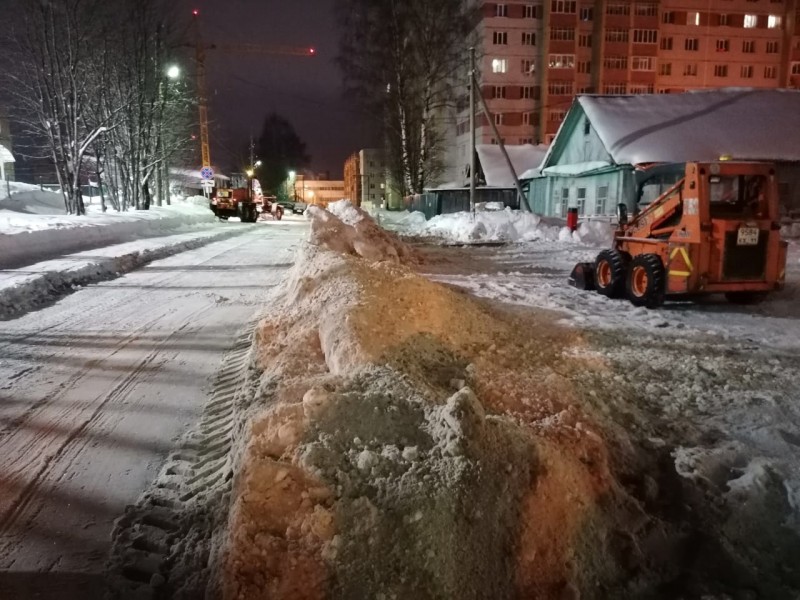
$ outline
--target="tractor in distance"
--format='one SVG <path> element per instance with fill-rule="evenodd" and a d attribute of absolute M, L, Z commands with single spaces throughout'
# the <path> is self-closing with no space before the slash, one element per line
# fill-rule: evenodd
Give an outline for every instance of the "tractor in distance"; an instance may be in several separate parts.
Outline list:
<path fill-rule="evenodd" d="M 258 180 L 243 173 L 232 173 L 230 181 L 230 187 L 216 187 L 212 189 L 210 207 L 215 216 L 222 220 L 227 220 L 231 217 L 239 217 L 242 222 L 254 223 L 261 217 L 271 215 L 273 219 L 280 220 L 283 215 L 283 209 L 275 200 L 274 196 L 263 196 Z"/>
<path fill-rule="evenodd" d="M 660 306 L 667 297 L 688 297 L 700 294 L 724 293 L 729 301 L 737 303 L 759 302 L 768 292 L 783 288 L 788 244 L 780 236 L 778 188 L 775 166 L 768 163 L 719 161 L 712 163 L 690 163 L 655 167 L 665 174 L 671 169 L 676 181 L 629 220 L 625 203 L 618 205 L 618 223 L 612 247 L 599 253 L 594 263 L 578 263 L 571 273 L 569 283 L 581 289 L 592 290 L 611 298 L 626 297 L 635 305 L 653 308 Z M 646 183 L 638 186 L 640 199 L 647 191 Z"/>

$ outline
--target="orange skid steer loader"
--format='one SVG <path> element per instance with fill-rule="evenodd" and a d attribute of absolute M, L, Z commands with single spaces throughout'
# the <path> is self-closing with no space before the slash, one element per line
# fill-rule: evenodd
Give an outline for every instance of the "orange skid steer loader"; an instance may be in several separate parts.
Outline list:
<path fill-rule="evenodd" d="M 774 164 L 720 162 L 716 163 L 686 163 L 681 179 L 629 221 L 625 204 L 618 205 L 618 227 L 614 235 L 613 247 L 599 253 L 594 263 L 579 263 L 573 270 L 569 281 L 572 286 L 587 290 L 594 289 L 601 294 L 614 298 L 626 296 L 634 305 L 655 308 L 662 304 L 666 296 L 724 293 L 730 302 L 750 303 L 759 301 L 770 291 L 782 288 L 784 283 L 787 243 L 780 238 L 778 188 Z"/>

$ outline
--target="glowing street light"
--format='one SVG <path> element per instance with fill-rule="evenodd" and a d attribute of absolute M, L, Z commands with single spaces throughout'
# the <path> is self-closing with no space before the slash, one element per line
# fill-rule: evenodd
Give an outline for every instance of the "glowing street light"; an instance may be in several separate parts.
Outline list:
<path fill-rule="evenodd" d="M 288 173 L 288 176 L 290 181 L 294 181 L 296 176 L 296 172 L 294 170 L 290 170 Z"/>
<path fill-rule="evenodd" d="M 166 73 L 168 78 L 173 79 L 177 79 L 180 75 L 180 67 L 176 65 L 171 65 L 168 69 Z"/>
<path fill-rule="evenodd" d="M 248 169 L 246 172 L 247 176 L 251 178 L 253 177 L 254 173 L 255 172 L 251 169 Z"/>

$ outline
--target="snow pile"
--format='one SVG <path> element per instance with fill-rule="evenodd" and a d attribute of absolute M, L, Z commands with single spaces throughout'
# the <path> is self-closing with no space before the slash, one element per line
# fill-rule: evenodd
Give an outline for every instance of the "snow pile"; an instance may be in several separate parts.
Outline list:
<path fill-rule="evenodd" d="M 408 246 L 378 226 L 372 218 L 362 210 L 343 200 L 332 204 L 329 210 L 311 205 L 304 214 L 311 222 L 310 242 L 315 245 L 324 247 L 338 253 L 357 255 L 373 261 L 388 261 L 396 263 L 406 263 L 414 261 L 414 254 Z"/>
<path fill-rule="evenodd" d="M 86 216 L 63 215 L 63 200 L 60 193 L 42 192 L 37 191 L 14 195 L 3 202 L 15 209 L 0 210 L 0 266 L 5 268 L 28 264 L 62 254 L 119 243 L 146 237 L 161 236 L 188 228 L 207 226 L 215 222 L 214 214 L 206 207 L 189 204 L 175 204 L 170 206 L 154 207 L 147 211 L 130 211 L 125 213 L 89 211 Z M 53 208 L 60 203 L 60 215 Z"/>
<path fill-rule="evenodd" d="M 454 244 L 516 242 L 541 240 L 571 242 L 588 245 L 606 246 L 610 244 L 613 234 L 613 227 L 608 221 L 583 221 L 576 232 L 572 232 L 563 224 L 563 220 L 541 217 L 532 213 L 505 208 L 501 211 L 488 203 L 474 214 L 467 212 L 452 213 L 439 215 L 427 221 L 422 213 L 381 213 L 376 216 L 381 226 L 406 236 L 433 237 Z"/>

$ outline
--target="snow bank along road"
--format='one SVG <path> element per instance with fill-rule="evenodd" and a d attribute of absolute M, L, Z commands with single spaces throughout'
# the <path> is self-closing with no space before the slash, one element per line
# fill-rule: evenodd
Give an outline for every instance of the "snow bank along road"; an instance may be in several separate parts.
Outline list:
<path fill-rule="evenodd" d="M 240 329 L 253 321 L 261 308 L 266 289 L 276 284 L 292 261 L 295 249 L 306 228 L 302 222 L 286 222 L 257 225 L 245 234 L 159 261 L 118 279 L 81 290 L 48 308 L 2 324 L 0 331 L 0 589 L 0 598 L 57 597 L 63 599 L 102 596 L 102 573 L 114 520 L 136 499 L 154 477 L 177 437 L 195 422 L 206 400 L 210 380 Z"/>

